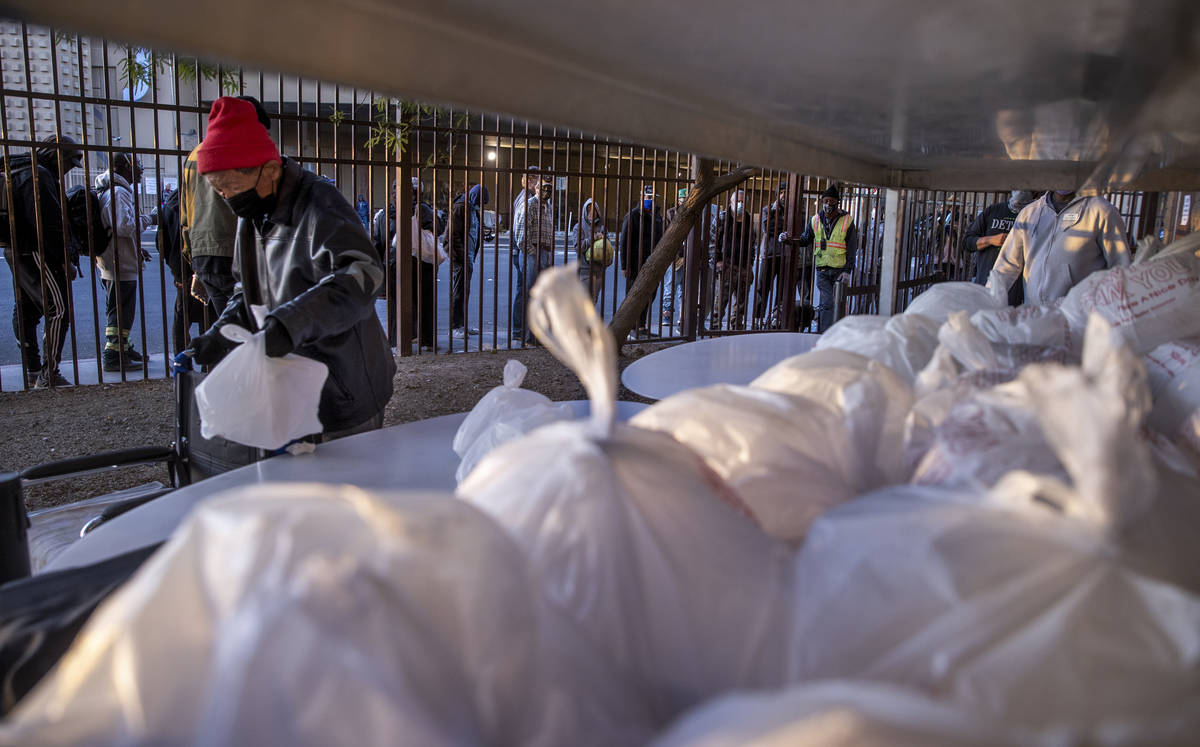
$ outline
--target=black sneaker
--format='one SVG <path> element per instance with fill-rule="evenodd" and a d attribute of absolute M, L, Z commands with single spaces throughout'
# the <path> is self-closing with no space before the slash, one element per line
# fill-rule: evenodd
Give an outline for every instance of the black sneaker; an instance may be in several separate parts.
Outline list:
<path fill-rule="evenodd" d="M 101 362 L 103 370 L 109 372 L 119 372 L 122 370 L 120 356 L 118 351 L 107 349 L 102 352 Z"/>
<path fill-rule="evenodd" d="M 44 371 L 39 374 L 34 384 L 34 389 L 41 389 L 74 386 L 71 382 L 64 377 L 57 368 L 49 372 Z"/>
<path fill-rule="evenodd" d="M 102 351 L 102 357 L 101 361 L 103 370 L 107 372 L 119 372 L 123 370 L 138 370 L 144 368 L 144 361 L 136 361 L 130 358 L 127 353 L 123 356 L 119 351 L 110 349 Z"/>

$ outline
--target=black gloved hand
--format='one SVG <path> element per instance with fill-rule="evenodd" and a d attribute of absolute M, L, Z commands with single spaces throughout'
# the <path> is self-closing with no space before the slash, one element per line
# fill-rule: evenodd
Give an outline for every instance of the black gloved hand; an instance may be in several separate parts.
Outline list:
<path fill-rule="evenodd" d="M 293 351 L 295 346 L 285 326 L 274 317 L 267 317 L 264 328 L 265 338 L 265 351 L 268 357 L 281 357 Z"/>
<path fill-rule="evenodd" d="M 204 334 L 192 338 L 190 347 L 193 360 L 200 365 L 211 366 L 221 361 L 237 344 L 228 339 L 221 334 L 218 328 L 214 327 Z"/>

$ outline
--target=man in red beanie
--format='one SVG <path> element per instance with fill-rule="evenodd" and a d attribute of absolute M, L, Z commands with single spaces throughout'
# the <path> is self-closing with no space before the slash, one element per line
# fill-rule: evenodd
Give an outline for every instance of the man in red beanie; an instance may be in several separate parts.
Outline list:
<path fill-rule="evenodd" d="M 212 103 L 206 137 L 197 154 L 197 169 L 239 218 L 232 266 L 237 284 L 232 297 L 211 330 L 193 340 L 193 358 L 201 364 L 215 364 L 234 347 L 218 330 L 228 322 L 257 330 L 250 305 L 263 305 L 268 309 L 264 324 L 267 355 L 277 357 L 293 352 L 326 363 L 330 370 L 318 406 L 324 441 L 381 427 L 384 407 L 391 396 L 395 363 L 374 309 L 375 296 L 384 278 L 384 270 L 355 210 L 334 186 L 280 154 L 250 102 L 225 96 Z"/>

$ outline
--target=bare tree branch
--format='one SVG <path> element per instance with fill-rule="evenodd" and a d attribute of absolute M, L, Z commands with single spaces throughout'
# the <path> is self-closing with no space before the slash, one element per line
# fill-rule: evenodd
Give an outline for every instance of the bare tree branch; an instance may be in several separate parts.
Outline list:
<path fill-rule="evenodd" d="M 620 351 L 629 333 L 639 322 L 641 309 L 651 303 L 668 267 L 675 261 L 678 247 L 685 242 L 695 223 L 713 197 L 743 182 L 756 171 L 750 167 L 743 167 L 718 177 L 714 175 L 715 162 L 703 158 L 699 162 L 699 179 L 642 268 L 610 324 L 610 328 Z"/>

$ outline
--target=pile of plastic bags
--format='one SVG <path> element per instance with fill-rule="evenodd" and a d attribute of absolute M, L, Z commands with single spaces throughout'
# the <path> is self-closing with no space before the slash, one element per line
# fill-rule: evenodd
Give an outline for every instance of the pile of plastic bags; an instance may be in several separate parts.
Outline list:
<path fill-rule="evenodd" d="M 1004 744 L 1195 744 L 1200 737 L 1200 254 L 1196 242 L 1168 247 L 1144 262 L 1091 276 L 1057 306 L 1010 309 L 975 285 L 942 283 L 894 318 L 850 317 L 835 325 L 812 352 L 783 361 L 746 386 L 710 386 L 665 398 L 623 425 L 615 419 L 615 346 L 570 267 L 545 271 L 532 291 L 529 324 L 548 350 L 579 374 L 592 402 L 592 417 L 577 421 L 538 395 L 522 390 L 516 365 L 466 420 L 454 445 L 464 459 L 455 496 L 374 495 L 343 486 L 265 486 L 209 503 L 96 615 L 60 665 L 0 728 L 0 741 L 279 743 L 785 745 Z"/>

